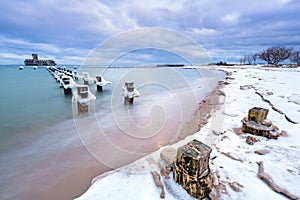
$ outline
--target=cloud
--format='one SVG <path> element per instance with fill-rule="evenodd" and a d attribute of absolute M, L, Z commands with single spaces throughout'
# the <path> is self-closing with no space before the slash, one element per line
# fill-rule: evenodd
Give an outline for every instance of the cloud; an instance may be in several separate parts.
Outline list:
<path fill-rule="evenodd" d="M 217 32 L 215 29 L 204 28 L 198 29 L 200 28 L 191 28 L 190 31 L 191 34 L 201 36 L 212 36 L 218 33 Z"/>
<path fill-rule="evenodd" d="M 157 49 L 170 52 L 171 53 L 179 56 L 188 61 L 189 63 L 194 64 L 206 63 L 210 61 L 210 59 L 203 48 L 195 41 L 185 35 L 178 32 L 167 29 L 157 28 L 140 28 L 142 29 L 137 29 L 120 34 L 105 41 L 95 48 L 89 55 L 85 62 L 86 65 L 91 65 L 100 64 L 105 66 L 109 65 L 121 56 L 133 51 L 144 49 Z"/>
<path fill-rule="evenodd" d="M 27 37 L 29 41 L 36 42 L 53 42 L 60 43 L 65 42 L 65 45 L 82 45 L 91 38 L 95 39 L 98 35 L 98 40 L 100 41 L 111 35 L 136 27 L 134 20 L 127 17 L 125 12 L 114 7 L 110 7 L 96 0 L 86 1 L 80 1 L 72 0 L 64 1 L 56 0 L 46 1 L 32 0 L 29 2 L 24 2 L 15 0 L 9 1 L 5 1 L 4 5 L 1 5 L 0 12 L 2 27 L 8 27 L 8 30 L 2 30 L 5 36 Z"/>
<path fill-rule="evenodd" d="M 239 14 L 235 12 L 230 13 L 228 14 L 223 17 L 222 16 L 222 21 L 226 23 L 234 24 L 237 23 L 239 16 Z"/>
<path fill-rule="evenodd" d="M 286 4 L 292 2 L 292 0 L 280 0 L 278 1 L 282 4 Z"/>
<path fill-rule="evenodd" d="M 189 65 L 191 64 L 178 55 L 172 53 L 164 50 L 148 48 L 149 49 L 141 49 L 132 51 L 125 54 L 114 60 L 112 64 L 109 66 L 155 66 L 159 64 L 181 64 Z"/>
<path fill-rule="evenodd" d="M 40 51 L 44 54 L 51 56 L 64 63 L 74 60 L 79 61 L 79 57 L 84 59 L 92 49 L 108 38 L 130 30 L 145 27 L 160 27 L 175 30 L 194 39 L 206 49 L 210 51 L 219 52 L 224 55 L 221 51 L 213 51 L 220 48 L 229 55 L 236 54 L 235 49 L 240 48 L 245 53 L 253 50 L 253 46 L 263 47 L 276 45 L 291 46 L 300 49 L 299 31 L 300 5 L 299 0 L 255 0 L 246 3 L 239 0 L 219 0 L 211 1 L 207 0 L 197 1 L 185 0 L 173 1 L 169 0 L 163 1 L 155 0 L 150 3 L 138 0 L 117 0 L 113 1 L 101 0 L 80 1 L 76 0 L 53 0 L 49 1 L 31 0 L 26 2 L 19 0 L 2 0 L 0 10 L 0 27 L 7 27 L 0 30 L 0 38 L 2 45 L 0 52 L 20 55 Z M 0 57 L 3 62 L 7 62 L 7 58 Z M 129 43 L 118 44 L 120 47 Z M 166 42 L 175 42 L 166 39 Z"/>

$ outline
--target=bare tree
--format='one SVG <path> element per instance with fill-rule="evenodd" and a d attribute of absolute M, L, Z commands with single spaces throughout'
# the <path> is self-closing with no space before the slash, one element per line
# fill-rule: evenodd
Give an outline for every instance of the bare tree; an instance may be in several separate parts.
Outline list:
<path fill-rule="evenodd" d="M 259 58 L 259 56 L 256 52 L 255 54 L 251 54 L 253 62 L 254 65 L 257 59 L 258 56 Z"/>
<path fill-rule="evenodd" d="M 250 55 L 245 55 L 240 57 L 240 60 L 239 60 L 241 64 L 245 64 L 247 63 L 248 65 L 255 64 L 257 57 L 258 57 L 257 54 L 248 54 Z"/>
<path fill-rule="evenodd" d="M 253 59 L 252 55 L 247 55 L 246 58 L 247 60 L 249 65 L 251 65 L 253 63 Z"/>
<path fill-rule="evenodd" d="M 245 56 L 241 56 L 240 58 L 240 62 L 241 64 L 245 64 L 246 60 Z"/>
<path fill-rule="evenodd" d="M 290 61 L 296 64 L 300 64 L 300 51 L 295 51 L 297 52 L 293 52 L 290 57 Z"/>
<path fill-rule="evenodd" d="M 278 64 L 280 62 L 285 60 L 291 56 L 292 52 L 292 48 L 289 49 L 284 47 L 269 47 L 268 49 L 264 50 L 259 54 L 259 58 L 263 60 L 268 62 L 268 64 Z"/>

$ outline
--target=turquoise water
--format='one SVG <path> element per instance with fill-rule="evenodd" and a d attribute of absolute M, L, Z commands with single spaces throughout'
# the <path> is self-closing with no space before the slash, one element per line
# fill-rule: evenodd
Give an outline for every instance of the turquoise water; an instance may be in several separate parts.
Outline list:
<path fill-rule="evenodd" d="M 8 142 L 15 138 L 19 140 L 23 137 L 30 135 L 35 135 L 51 126 L 64 121 L 73 119 L 72 108 L 72 97 L 64 95 L 63 91 L 58 85 L 55 80 L 46 69 L 45 67 L 39 68 L 35 70 L 31 67 L 25 67 L 24 70 L 19 70 L 17 66 L 0 66 L 0 72 L 1 76 L 0 83 L 0 136 L 1 140 L 0 145 L 0 150 L 9 146 L 13 142 Z M 134 113 L 140 112 L 137 117 L 142 118 L 146 116 L 139 116 L 145 109 L 149 109 L 148 105 L 152 106 L 161 103 L 155 101 L 162 101 L 171 97 L 171 101 L 178 101 L 176 94 L 176 90 L 187 87 L 196 89 L 197 97 L 199 101 L 216 85 L 216 76 L 220 76 L 216 72 L 205 70 L 200 70 L 169 68 L 106 68 L 86 67 L 76 70 L 80 73 L 87 70 L 92 77 L 98 74 L 103 74 L 106 79 L 113 82 L 113 85 L 105 86 L 103 93 L 98 93 L 95 86 L 90 86 L 90 90 L 94 93 L 97 98 L 95 105 L 97 114 L 99 119 L 107 118 L 107 121 L 104 121 L 105 126 L 110 127 L 116 126 L 112 119 L 106 117 L 111 114 L 113 111 L 123 109 L 121 90 L 124 82 L 133 79 L 141 94 L 141 97 L 136 100 Z M 197 90 L 198 85 L 202 88 Z"/>
<path fill-rule="evenodd" d="M 68 118 L 72 118 L 72 111 L 69 105 L 70 105 L 71 97 L 67 97 L 63 95 L 63 91 L 61 90 L 45 68 L 39 68 L 35 70 L 31 67 L 27 67 L 23 70 L 18 70 L 18 66 L 0 66 L 0 72 L 1 76 L 0 83 L 0 108 L 1 112 L 0 119 L 0 137 L 8 137 L 16 134 L 21 136 L 24 129 L 29 129 L 47 126 Z"/>

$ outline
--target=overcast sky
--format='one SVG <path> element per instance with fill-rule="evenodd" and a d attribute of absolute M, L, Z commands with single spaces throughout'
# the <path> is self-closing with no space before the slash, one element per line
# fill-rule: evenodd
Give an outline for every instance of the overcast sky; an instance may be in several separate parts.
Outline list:
<path fill-rule="evenodd" d="M 94 48 L 102 42 L 112 37 L 128 31 L 145 27 L 159 27 L 173 30 L 190 38 L 203 47 L 214 61 L 238 62 L 241 55 L 254 53 L 270 46 L 279 46 L 292 47 L 296 50 L 300 50 L 300 0 L 253 0 L 249 1 L 235 0 L 153 0 L 149 1 L 137 0 L 128 1 L 124 0 L 31 0 L 1 0 L 0 13 L 0 64 L 22 64 L 24 59 L 31 57 L 31 53 L 38 53 L 41 58 L 55 59 L 58 64 L 81 64 Z M 166 53 L 161 54 L 160 60 L 156 61 L 160 52 L 148 51 L 140 51 L 140 56 L 128 55 L 124 61 L 130 59 L 141 59 L 135 63 L 160 62 L 172 62 L 173 59 L 180 62 Z M 136 50 L 133 55 L 138 54 Z"/>

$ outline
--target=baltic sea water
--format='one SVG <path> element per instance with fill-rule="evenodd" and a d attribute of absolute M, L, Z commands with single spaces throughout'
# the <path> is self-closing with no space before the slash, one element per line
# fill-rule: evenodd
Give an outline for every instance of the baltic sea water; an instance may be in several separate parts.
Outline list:
<path fill-rule="evenodd" d="M 0 66 L 0 174 L 0 199 L 15 199 L 21 196 L 25 199 L 38 198 L 31 193 L 34 189 L 36 194 L 46 194 L 35 187 L 44 184 L 43 191 L 49 190 L 56 184 L 61 182 L 78 168 L 83 168 L 88 165 L 86 156 L 72 155 L 77 149 L 81 149 L 83 145 L 80 141 L 78 134 L 77 114 L 72 112 L 72 97 L 64 95 L 63 91 L 55 80 L 45 68 L 39 68 L 35 70 L 31 67 L 26 67 L 20 71 L 17 66 Z M 209 93 L 217 84 L 218 80 L 222 77 L 218 72 L 205 70 L 159 68 L 114 68 L 102 69 L 96 67 L 88 68 L 77 69 L 81 73 L 88 70 L 93 77 L 101 72 L 107 80 L 112 81 L 112 85 L 105 86 L 102 93 L 97 92 L 95 86 L 89 86 L 97 98 L 94 105 L 94 109 L 98 122 L 109 136 L 111 141 L 117 143 L 121 141 L 118 145 L 128 151 L 135 151 L 134 140 L 126 143 L 126 137 L 120 136 L 121 131 L 129 132 L 143 129 L 141 138 L 150 137 L 149 132 L 160 129 L 161 121 L 165 121 L 164 126 L 170 121 L 170 125 L 187 122 L 192 116 L 196 108 L 197 103 Z M 121 88 L 125 81 L 134 81 L 142 97 L 136 98 L 133 107 L 124 107 L 121 92 Z M 148 153 L 161 145 L 168 144 L 168 141 L 160 141 L 160 145 L 154 144 L 142 153 Z M 128 114 L 129 116 L 135 127 L 128 125 Z M 65 174 L 53 176 L 49 175 L 56 172 Z M 194 103 L 188 101 L 194 98 L 198 101 Z M 167 140 L 171 138 L 172 134 L 166 138 Z M 81 191 L 72 195 L 79 195 Z M 187 89 L 190 93 L 184 93 Z M 183 108 L 186 112 L 182 113 Z M 166 131 L 172 130 L 166 128 Z"/>

